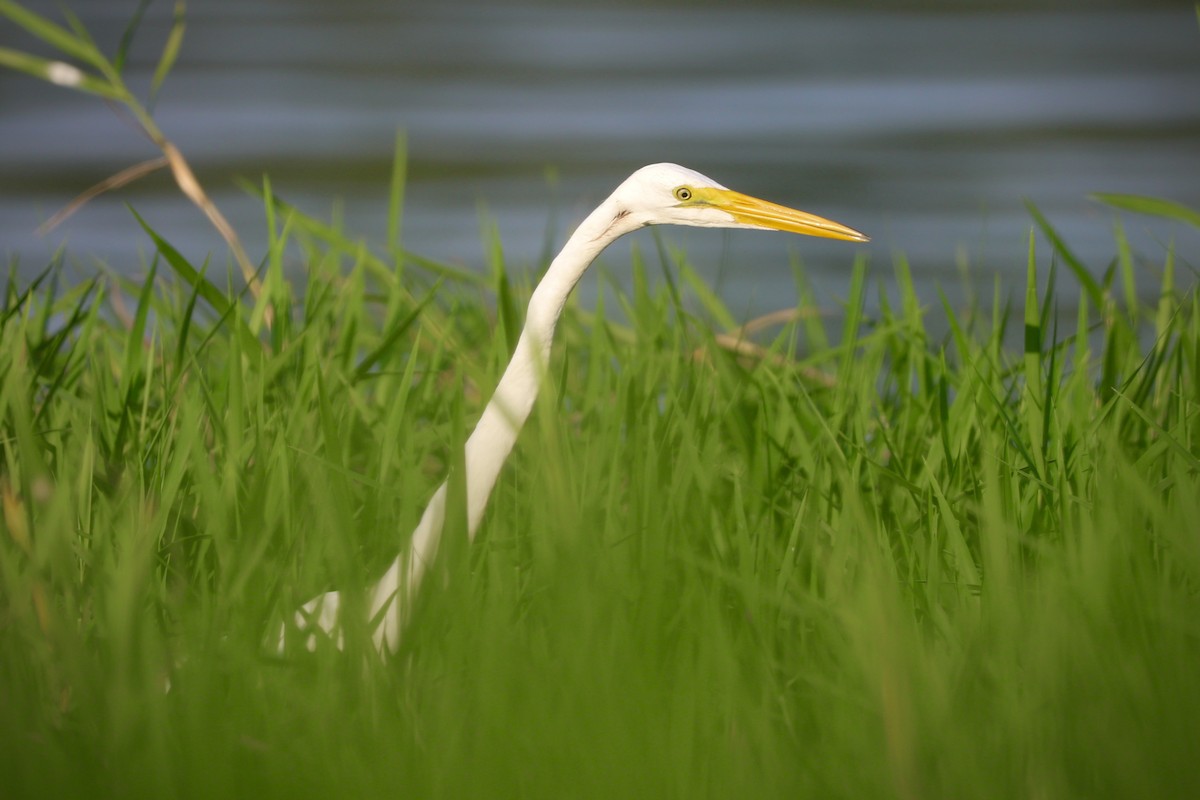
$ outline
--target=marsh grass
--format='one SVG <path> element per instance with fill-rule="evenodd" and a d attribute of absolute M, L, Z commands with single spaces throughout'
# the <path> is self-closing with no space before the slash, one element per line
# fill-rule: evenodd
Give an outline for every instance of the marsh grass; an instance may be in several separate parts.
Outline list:
<path fill-rule="evenodd" d="M 868 314 L 869 272 L 861 260 L 848 270 L 842 314 L 822 314 L 799 270 L 797 313 L 748 356 L 719 345 L 708 320 L 731 318 L 682 263 L 632 263 L 631 291 L 605 278 L 593 311 L 567 306 L 544 394 L 500 481 L 479 539 L 470 549 L 454 529 L 399 655 L 386 663 L 371 652 L 366 625 L 349 629 L 346 650 L 273 651 L 270 630 L 301 601 L 324 588 L 364 586 L 396 551 L 447 470 L 505 364 L 530 286 L 495 261 L 489 277 L 469 277 L 402 253 L 379 256 L 338 228 L 298 213 L 270 195 L 263 191 L 271 234 L 259 299 L 240 296 L 209 264 L 194 265 L 147 225 L 157 252 L 144 281 L 106 277 L 66 286 L 53 266 L 27 287 L 9 280 L 0 317 L 3 533 L 0 537 L 0 765 L 7 796 L 236 796 L 1055 797 L 1188 796 L 1199 786 L 1200 612 L 1196 291 L 1176 288 L 1172 253 L 1161 263 L 1162 293 L 1148 308 L 1113 296 L 1136 262 L 1120 253 L 1094 293 L 1082 289 L 1074 328 L 1058 327 L 1055 259 L 1030 255 L 1024 301 L 966 310 L 920 305 L 904 262 Z M 1022 353 L 1002 345 L 1016 324 L 1025 326 Z M 924 321 L 936 313 L 951 333 L 935 340 Z M 305 266 L 297 276 L 282 269 L 289 247 Z"/>

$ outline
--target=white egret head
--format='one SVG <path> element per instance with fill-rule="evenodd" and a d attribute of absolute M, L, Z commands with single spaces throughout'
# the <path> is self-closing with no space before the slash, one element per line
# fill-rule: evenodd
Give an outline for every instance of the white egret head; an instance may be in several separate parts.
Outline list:
<path fill-rule="evenodd" d="M 660 163 L 642 167 L 620 185 L 610 198 L 627 227 L 633 228 L 656 224 L 674 224 L 699 227 L 770 229 L 821 237 L 863 242 L 870 240 L 864 234 L 831 220 L 745 195 L 731 190 L 696 171 L 672 163 Z"/>

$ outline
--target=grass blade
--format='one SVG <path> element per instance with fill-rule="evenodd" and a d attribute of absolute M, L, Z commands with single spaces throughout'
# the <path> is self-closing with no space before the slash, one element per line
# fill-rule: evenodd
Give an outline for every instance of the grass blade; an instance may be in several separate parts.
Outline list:
<path fill-rule="evenodd" d="M 244 321 L 237 315 L 233 314 L 238 301 L 227 296 L 192 266 L 177 250 L 154 231 L 136 211 L 130 209 L 138 223 L 154 242 L 158 251 L 178 275 L 197 291 L 217 312 L 223 318 L 234 318 L 233 323 L 247 350 L 261 349 L 261 345 Z"/>
<path fill-rule="evenodd" d="M 1054 250 L 1063 260 L 1087 293 L 1090 301 L 1098 308 L 1104 307 L 1103 290 L 1087 268 L 1072 251 L 1049 222 L 1031 202 L 1026 201 L 1026 207 L 1040 229 L 1050 243 Z"/>
<path fill-rule="evenodd" d="M 186 24 L 186 8 L 184 0 L 177 0 L 174 10 L 173 22 L 161 55 L 155 69 L 150 88 L 149 102 L 152 107 L 164 81 L 176 62 L 183 41 Z"/>
<path fill-rule="evenodd" d="M 128 53 L 145 13 L 152 0 L 139 0 L 138 6 L 133 13 L 123 32 L 119 42 L 117 50 L 112 60 L 113 67 L 118 74 L 122 73 Z M 83 27 L 73 20 L 73 25 L 78 31 Z"/>
<path fill-rule="evenodd" d="M 107 65 L 107 61 L 94 45 L 68 30 L 35 13 L 28 10 L 12 0 L 0 0 L 0 13 L 36 37 L 41 39 L 66 55 L 74 57 L 100 70 Z"/>
<path fill-rule="evenodd" d="M 404 204 L 404 195 L 407 178 L 407 141 L 404 131 L 397 131 L 394 142 L 393 163 L 389 186 L 389 194 L 387 236 L 388 253 L 399 262 Z"/>
<path fill-rule="evenodd" d="M 1107 193 L 1095 193 L 1088 196 L 1092 199 L 1115 208 L 1177 221 L 1196 227 L 1200 227 L 1200 212 L 1180 203 L 1163 199 L 1138 195 Z"/>
<path fill-rule="evenodd" d="M 373 368 L 381 361 L 388 356 L 395 345 L 408 331 L 415 322 L 420 318 L 421 314 L 436 296 L 443 281 L 439 281 L 410 311 L 407 315 L 395 322 L 389 329 L 378 346 L 364 357 L 355 369 L 353 380 L 357 382 L 369 377 Z"/>
<path fill-rule="evenodd" d="M 105 80 L 83 72 L 73 66 L 60 61 L 45 59 L 7 48 L 0 47 L 0 65 L 64 87 L 76 89 L 111 99 L 124 99 L 124 93 Z"/>

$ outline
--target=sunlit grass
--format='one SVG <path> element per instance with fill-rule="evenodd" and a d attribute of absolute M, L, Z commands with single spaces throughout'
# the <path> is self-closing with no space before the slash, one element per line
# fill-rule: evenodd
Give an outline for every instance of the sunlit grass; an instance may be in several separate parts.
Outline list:
<path fill-rule="evenodd" d="M 1063 332 L 1051 307 L 1056 289 L 1031 252 L 1026 291 L 1004 286 L 1016 308 L 964 309 L 920 306 L 902 261 L 877 307 L 865 263 L 848 270 L 843 313 L 832 319 L 808 299 L 751 354 L 730 352 L 698 316 L 724 317 L 712 296 L 680 264 L 634 265 L 631 292 L 605 279 L 597 309 L 567 308 L 544 396 L 504 473 L 475 547 L 452 534 L 399 655 L 386 663 L 373 654 L 365 628 L 351 629 L 345 651 L 274 653 L 270 632 L 296 604 L 324 588 L 364 586 L 396 551 L 447 470 L 506 361 L 528 288 L 500 267 L 483 283 L 411 258 L 380 258 L 337 229 L 270 202 L 272 243 L 258 301 L 232 295 L 163 240 L 146 281 L 58 285 L 53 268 L 32 286 L 7 285 L 0 346 L 4 527 L 0 547 L 0 763 L 6 796 L 406 796 L 951 797 L 1185 796 L 1200 786 L 1195 731 L 1200 709 L 1200 598 L 1196 293 L 1177 289 L 1169 253 L 1156 305 L 1125 307 L 1109 291 L 1134 264 L 1124 257 L 1097 286 L 1102 308 L 1080 291 L 1078 322 Z M 1004 350 L 1011 325 L 1025 325 L 1023 353 Z M 944 341 L 925 330 L 931 315 L 949 323 Z M 287 248 L 304 263 L 299 276 L 282 271 Z"/>

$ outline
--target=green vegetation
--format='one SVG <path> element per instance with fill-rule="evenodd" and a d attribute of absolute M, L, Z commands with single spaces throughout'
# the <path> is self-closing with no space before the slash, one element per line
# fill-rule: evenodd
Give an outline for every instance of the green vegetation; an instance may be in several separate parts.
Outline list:
<path fill-rule="evenodd" d="M 498 254 L 489 277 L 464 276 L 400 250 L 401 169 L 393 178 L 390 251 L 380 256 L 338 228 L 295 212 L 263 190 L 271 240 L 256 293 L 240 293 L 223 271 L 189 262 L 147 226 L 158 253 L 143 282 L 109 278 L 62 286 L 54 265 L 28 287 L 9 280 L 0 312 L 0 786 L 4 797 L 1039 797 L 1191 797 L 1200 793 L 1197 723 L 1200 718 L 1200 310 L 1196 288 L 1178 289 L 1172 252 L 1160 262 L 1161 295 L 1147 308 L 1132 293 L 1135 260 L 1119 235 L 1113 266 L 1093 278 L 1037 217 L 1080 284 L 1077 321 L 1059 331 L 1054 267 L 1039 278 L 1031 247 L 1023 304 L 982 309 L 922 308 L 902 260 L 876 311 L 868 312 L 866 264 L 848 270 L 843 312 L 832 322 L 797 271 L 798 307 L 760 346 L 736 348 L 711 330 L 731 318 L 685 263 L 633 264 L 631 292 L 606 280 L 595 310 L 567 307 L 544 394 L 501 479 L 475 546 L 452 529 L 400 653 L 386 662 L 371 650 L 366 626 L 349 630 L 345 649 L 275 652 L 278 621 L 319 590 L 365 586 L 397 550 L 447 471 L 508 358 L 530 286 L 512 280 Z M 1024 347 L 1014 355 L 1003 344 L 1023 323 Z M 304 265 L 299 277 L 283 272 L 285 251 Z M 931 315 L 951 331 L 943 340 L 925 328 Z M 1156 210 L 1145 198 L 1115 198 L 1129 208 Z"/>
<path fill-rule="evenodd" d="M 345 651 L 274 653 L 270 632 L 287 611 L 322 588 L 365 586 L 408 534 L 503 367 L 526 287 L 495 269 L 493 292 L 404 258 L 397 270 L 336 230 L 291 212 L 275 218 L 262 299 L 251 305 L 216 287 L 159 238 L 160 259 L 193 279 L 56 286 L 54 271 L 23 291 L 8 283 L 0 347 L 4 530 L 0 538 L 0 766 L 9 797 L 110 796 L 799 796 L 1184 796 L 1200 785 L 1194 726 L 1200 713 L 1197 366 L 1200 328 L 1196 293 L 1175 290 L 1168 257 L 1158 306 L 1118 308 L 1104 283 L 1100 310 L 1082 294 L 1077 329 L 1061 336 L 1030 264 L 1022 355 L 1002 349 L 1009 313 L 962 317 L 944 305 L 952 335 L 932 341 L 903 263 L 896 274 L 901 293 L 868 318 L 866 268 L 853 269 L 841 329 L 832 332 L 802 283 L 796 316 L 755 356 L 731 354 L 687 308 L 713 301 L 683 264 L 668 265 L 656 290 L 639 262 L 631 294 L 607 287 L 594 313 L 568 307 L 547 392 L 502 478 L 476 547 L 449 547 L 399 656 L 385 663 L 371 653 L 365 630 L 352 631 Z M 304 286 L 284 280 L 280 257 L 288 240 L 306 253 Z M 278 310 L 270 330 L 262 323 L 267 302 Z M 629 325 L 608 319 L 617 302 Z"/>

